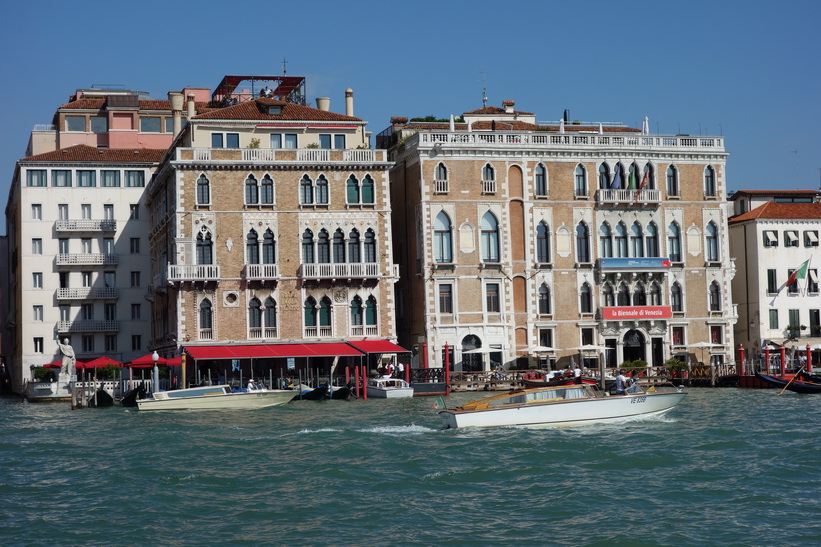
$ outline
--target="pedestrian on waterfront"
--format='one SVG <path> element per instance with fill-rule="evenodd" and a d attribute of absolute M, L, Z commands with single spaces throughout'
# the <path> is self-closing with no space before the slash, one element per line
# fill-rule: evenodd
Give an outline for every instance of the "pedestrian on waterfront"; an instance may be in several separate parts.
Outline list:
<path fill-rule="evenodd" d="M 616 395 L 625 395 L 625 390 L 627 386 L 628 379 L 625 375 L 623 370 L 619 370 L 616 379 Z"/>

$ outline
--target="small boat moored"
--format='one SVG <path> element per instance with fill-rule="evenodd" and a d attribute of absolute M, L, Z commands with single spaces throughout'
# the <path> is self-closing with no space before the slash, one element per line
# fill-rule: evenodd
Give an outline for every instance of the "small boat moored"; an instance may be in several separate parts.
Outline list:
<path fill-rule="evenodd" d="M 756 372 L 756 376 L 763 381 L 772 386 L 797 393 L 821 393 L 821 382 L 818 376 L 801 373 L 797 374 L 792 378 L 784 378 Z"/>
<path fill-rule="evenodd" d="M 512 391 L 484 398 L 459 407 L 440 411 L 440 416 L 446 428 L 505 426 L 559 427 L 606 423 L 634 417 L 660 415 L 666 413 L 682 400 L 685 395 L 680 389 L 674 392 L 643 391 L 637 384 L 629 387 L 625 395 L 610 396 L 601 392 L 596 385 L 585 384 L 547 387 Z"/>
<path fill-rule="evenodd" d="M 368 380 L 367 387 L 367 396 L 370 398 L 400 398 L 413 397 L 415 389 L 404 380 L 397 378 L 389 378 L 381 377 L 379 378 L 372 378 Z"/>
<path fill-rule="evenodd" d="M 217 385 L 176 390 L 155 392 L 152 397 L 136 400 L 137 406 L 139 411 L 154 410 L 202 410 L 225 409 L 252 409 L 283 405 L 289 402 L 294 396 L 294 390 L 270 390 L 264 389 L 233 392 L 231 387 L 227 385 Z"/>

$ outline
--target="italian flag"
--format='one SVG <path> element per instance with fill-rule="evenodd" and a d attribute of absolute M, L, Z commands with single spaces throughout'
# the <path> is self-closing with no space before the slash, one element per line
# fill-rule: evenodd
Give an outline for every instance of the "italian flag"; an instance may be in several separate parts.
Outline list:
<path fill-rule="evenodd" d="M 801 279 L 805 279 L 806 277 L 808 267 L 809 259 L 808 259 L 797 269 L 790 275 L 786 283 L 788 287 L 793 284 L 796 280 Z"/>

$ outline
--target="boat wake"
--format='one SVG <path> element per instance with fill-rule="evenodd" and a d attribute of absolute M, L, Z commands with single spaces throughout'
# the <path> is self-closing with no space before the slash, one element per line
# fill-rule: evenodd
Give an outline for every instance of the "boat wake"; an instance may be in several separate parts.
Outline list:
<path fill-rule="evenodd" d="M 392 436 L 420 435 L 437 431 L 435 429 L 427 427 L 414 425 L 410 425 L 406 426 L 375 426 L 358 430 L 359 432 L 366 433 L 374 433 Z"/>

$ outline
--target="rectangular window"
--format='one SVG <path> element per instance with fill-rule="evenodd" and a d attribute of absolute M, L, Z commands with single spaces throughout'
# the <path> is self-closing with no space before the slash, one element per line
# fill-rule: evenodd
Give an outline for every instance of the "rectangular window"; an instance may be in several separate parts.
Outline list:
<path fill-rule="evenodd" d="M 52 170 L 52 187 L 71 187 L 72 185 L 71 170 Z"/>
<path fill-rule="evenodd" d="M 101 187 L 120 187 L 120 171 L 116 170 L 102 170 L 101 173 Z"/>
<path fill-rule="evenodd" d="M 38 289 L 43 289 L 43 272 L 32 272 L 32 280 L 33 288 Z"/>
<path fill-rule="evenodd" d="M 141 350 L 141 335 L 132 335 L 132 351 L 137 351 Z"/>
<path fill-rule="evenodd" d="M 103 238 L 103 253 L 111 255 L 115 253 L 115 245 L 114 238 Z"/>
<path fill-rule="evenodd" d="M 553 347 L 553 329 L 539 329 L 538 334 L 539 332 L 539 345 L 546 347 Z"/>
<path fill-rule="evenodd" d="M 778 232 L 774 231 L 763 231 L 764 243 L 764 247 L 774 247 L 778 246 Z"/>
<path fill-rule="evenodd" d="M 798 309 L 791 309 L 788 311 L 789 315 L 789 323 L 787 327 L 791 338 L 797 338 L 800 334 L 800 313 Z"/>
<path fill-rule="evenodd" d="M 86 288 L 90 288 L 92 285 L 92 272 L 81 272 L 82 287 Z"/>
<path fill-rule="evenodd" d="M 239 142 L 239 133 L 226 133 L 226 148 L 238 149 L 240 147 Z"/>
<path fill-rule="evenodd" d="M 439 284 L 439 312 L 445 314 L 449 314 L 453 313 L 453 307 L 452 284 Z"/>
<path fill-rule="evenodd" d="M 804 243 L 805 247 L 819 247 L 819 236 L 817 231 L 804 231 Z"/>
<path fill-rule="evenodd" d="M 82 238 L 81 241 L 81 252 L 87 254 L 93 253 L 92 252 L 92 240 L 89 238 Z"/>
<path fill-rule="evenodd" d="M 138 220 L 140 216 L 139 213 L 139 204 L 131 204 L 130 207 L 130 219 L 133 220 Z"/>
<path fill-rule="evenodd" d="M 108 352 L 117 352 L 117 336 L 112 334 L 107 334 L 109 335 L 105 335 L 105 350 Z"/>
<path fill-rule="evenodd" d="M 44 351 L 44 339 L 41 337 L 34 337 L 33 339 L 33 343 L 34 353 L 37 353 L 42 354 Z"/>
<path fill-rule="evenodd" d="M 131 304 L 131 319 L 135 320 L 140 319 L 141 319 L 141 304 L 137 303 L 133 304 Z"/>
<path fill-rule="evenodd" d="M 224 144 L 224 138 L 222 133 L 211 133 L 211 148 L 223 148 Z"/>
<path fill-rule="evenodd" d="M 117 307 L 116 303 L 106 303 L 104 308 L 105 316 L 106 321 L 113 321 L 117 320 Z"/>
<path fill-rule="evenodd" d="M 96 187 L 96 172 L 91 170 L 77 170 L 77 187 Z"/>
<path fill-rule="evenodd" d="M 144 172 L 135 170 L 125 170 L 125 187 L 144 187 L 145 185 Z"/>
<path fill-rule="evenodd" d="M 799 243 L 798 232 L 789 230 L 790 231 L 785 231 L 785 247 L 798 247 Z"/>
<path fill-rule="evenodd" d="M 94 335 L 82 335 L 82 351 L 85 353 L 89 353 L 94 351 Z"/>
<path fill-rule="evenodd" d="M 140 271 L 133 271 L 130 273 L 131 287 L 140 287 Z"/>
<path fill-rule="evenodd" d="M 65 116 L 65 130 L 75 132 L 86 132 L 86 120 L 85 116 Z"/>
<path fill-rule="evenodd" d="M 767 269 L 767 290 L 768 294 L 775 294 L 778 288 L 777 279 L 777 274 L 776 269 Z"/>
<path fill-rule="evenodd" d="M 165 117 L 164 120 L 164 129 L 165 133 L 173 133 L 173 116 L 169 117 Z"/>
<path fill-rule="evenodd" d="M 82 204 L 81 207 L 81 218 L 86 220 L 90 220 L 92 218 L 91 213 L 91 204 Z"/>
<path fill-rule="evenodd" d="M 685 327 L 681 326 L 673 326 L 671 330 L 672 334 L 672 346 L 685 346 Z"/>
<path fill-rule="evenodd" d="M 113 205 L 109 204 L 104 204 L 104 219 L 107 220 L 114 220 L 114 210 Z"/>
<path fill-rule="evenodd" d="M 68 204 L 58 204 L 58 219 L 61 220 L 68 220 L 69 218 Z"/>
<path fill-rule="evenodd" d="M 139 254 L 140 252 L 140 238 L 130 238 L 130 250 L 131 254 Z"/>
<path fill-rule="evenodd" d="M 106 288 L 116 288 L 116 273 L 113 271 L 105 271 L 104 274 L 104 284 Z"/>
<path fill-rule="evenodd" d="M 67 305 L 60 305 L 59 309 L 59 313 L 60 321 L 71 321 L 71 306 Z"/>
<path fill-rule="evenodd" d="M 319 147 L 322 149 L 330 149 L 331 147 L 331 135 L 329 134 L 320 134 L 319 137 Z"/>
<path fill-rule="evenodd" d="M 487 283 L 486 286 L 486 302 L 487 312 L 500 312 L 499 283 Z"/>
<path fill-rule="evenodd" d="M 337 149 L 343 149 L 343 151 L 346 147 L 346 136 L 344 135 L 334 135 L 334 148 Z"/>
<path fill-rule="evenodd" d="M 778 311 L 777 309 L 769 309 L 769 329 L 779 329 Z"/>
<path fill-rule="evenodd" d="M 271 148 L 278 149 L 297 149 L 297 134 L 271 134 L 270 137 Z"/>
<path fill-rule="evenodd" d="M 38 238 L 33 238 L 32 241 L 32 254 L 37 255 L 42 255 L 43 250 L 42 247 L 42 239 Z"/>
<path fill-rule="evenodd" d="M 43 320 L 43 315 L 44 309 L 42 305 L 34 305 L 33 308 L 33 321 L 38 322 L 42 322 Z"/>
<path fill-rule="evenodd" d="M 58 250 L 59 254 L 68 254 L 70 249 L 69 242 L 70 240 L 67 238 L 61 238 L 59 239 L 58 240 Z"/>
<path fill-rule="evenodd" d="M 723 327 L 719 325 L 711 325 L 710 328 L 711 339 L 711 343 L 716 344 L 723 344 Z"/>
<path fill-rule="evenodd" d="M 581 328 L 581 341 L 582 345 L 592 345 L 594 342 L 594 328 Z"/>
<path fill-rule="evenodd" d="M 807 277 L 807 292 L 810 294 L 817 294 L 819 291 L 819 287 L 818 274 L 817 269 L 809 269 Z"/>
<path fill-rule="evenodd" d="M 97 134 L 106 133 L 108 130 L 108 121 L 107 117 L 101 116 L 93 116 L 90 118 L 91 126 L 91 132 Z"/>
<path fill-rule="evenodd" d="M 32 204 L 31 207 L 31 219 L 34 220 L 42 220 L 42 205 L 40 204 Z"/>
<path fill-rule="evenodd" d="M 297 134 L 284 134 L 284 148 L 289 149 L 297 149 Z"/>
<path fill-rule="evenodd" d="M 29 169 L 26 173 L 28 187 L 47 187 L 47 170 L 37 170 Z"/>
<path fill-rule="evenodd" d="M 140 133 L 161 133 L 161 117 L 140 117 Z"/>
<path fill-rule="evenodd" d="M 81 316 L 83 320 L 94 320 L 94 311 L 93 304 L 82 304 L 81 309 Z"/>
<path fill-rule="evenodd" d="M 810 337 L 817 337 L 821 336 L 821 310 L 817 309 L 809 309 L 809 317 Z"/>

